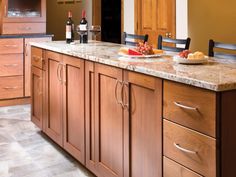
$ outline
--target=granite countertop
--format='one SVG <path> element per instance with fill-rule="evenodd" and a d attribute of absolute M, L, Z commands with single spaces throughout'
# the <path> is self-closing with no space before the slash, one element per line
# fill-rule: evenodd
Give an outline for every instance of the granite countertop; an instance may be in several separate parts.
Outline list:
<path fill-rule="evenodd" d="M 89 44 L 79 44 L 76 40 L 75 44 L 67 44 L 63 41 L 52 41 L 48 42 L 39 42 L 41 43 L 32 42 L 31 45 L 41 48 L 64 54 L 81 58 L 92 61 L 109 65 L 153 76 L 186 84 L 215 91 L 223 91 L 232 90 L 236 89 L 236 60 L 210 58 L 208 63 L 199 65 L 188 65 L 178 64 L 173 61 L 173 53 L 166 53 L 166 55 L 161 57 L 149 59 L 137 59 L 123 58 L 118 55 L 118 51 L 122 45 L 118 44 L 102 42 L 89 41 Z"/>

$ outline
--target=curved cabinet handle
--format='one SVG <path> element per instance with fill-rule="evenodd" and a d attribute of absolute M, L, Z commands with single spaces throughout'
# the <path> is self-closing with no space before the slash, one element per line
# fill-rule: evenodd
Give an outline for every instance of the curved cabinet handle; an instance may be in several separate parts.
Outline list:
<path fill-rule="evenodd" d="M 129 100 L 128 95 L 127 93 L 127 98 L 128 100 L 126 100 L 127 102 L 124 101 L 123 108 L 129 110 Z M 124 81 L 123 83 L 123 87 L 127 87 L 128 90 L 129 88 L 129 83 Z M 124 90 L 126 90 L 125 88 Z M 125 91 L 125 93 L 126 93 L 126 92 Z"/>
<path fill-rule="evenodd" d="M 122 100 L 118 100 L 118 92 L 117 94 L 118 90 L 118 86 L 120 83 L 122 87 L 123 86 L 122 81 L 116 80 L 115 92 L 115 96 L 116 102 L 122 106 L 123 109 L 124 105 Z M 121 92 L 122 94 L 122 89 Z"/>
<path fill-rule="evenodd" d="M 174 142 L 174 146 L 179 150 L 186 153 L 193 154 L 197 154 L 197 152 L 195 151 L 189 150 L 182 147 L 178 144 Z"/>
<path fill-rule="evenodd" d="M 181 104 L 177 102 L 174 102 L 175 105 L 181 108 L 189 110 L 198 111 L 198 108 L 188 106 Z"/>

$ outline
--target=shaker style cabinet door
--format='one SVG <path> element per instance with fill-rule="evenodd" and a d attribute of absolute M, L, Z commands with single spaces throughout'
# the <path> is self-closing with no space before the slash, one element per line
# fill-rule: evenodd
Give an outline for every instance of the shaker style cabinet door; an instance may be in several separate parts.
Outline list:
<path fill-rule="evenodd" d="M 127 71 L 124 71 L 124 96 L 123 101 L 125 113 L 125 120 L 124 118 L 125 126 L 124 131 L 125 143 L 125 165 L 124 163 L 126 177 L 162 177 L 162 80 L 160 79 L 145 75 Z"/>
<path fill-rule="evenodd" d="M 83 164 L 85 164 L 85 117 L 84 94 L 85 94 L 84 89 L 84 60 L 80 59 L 76 59 L 69 56 L 63 55 L 63 85 L 63 130 L 64 148 Z"/>
<path fill-rule="evenodd" d="M 31 119 L 33 123 L 37 125 L 40 129 L 43 129 L 43 93 L 44 95 L 43 86 L 43 70 L 40 69 L 35 67 L 32 67 L 31 76 L 32 82 L 31 80 L 32 85 L 31 86 L 32 91 L 31 112 Z"/>
<path fill-rule="evenodd" d="M 46 124 L 45 133 L 61 146 L 63 141 L 62 136 L 62 125 L 63 127 L 62 120 L 62 116 L 63 112 L 62 107 L 62 82 L 63 82 L 62 78 L 63 70 L 62 59 L 62 55 L 60 54 L 49 51 L 46 51 L 46 58 L 45 62 L 46 72 L 46 101 L 45 99 Z"/>
<path fill-rule="evenodd" d="M 123 111 L 122 107 L 119 103 L 122 96 L 121 88 L 122 76 L 122 69 L 112 67 L 99 64 L 96 64 L 95 67 L 95 157 L 96 167 L 98 171 L 98 176 L 109 177 L 119 177 L 123 176 L 123 170 L 124 166 L 123 162 L 124 158 L 124 147 L 123 130 L 124 128 Z"/>

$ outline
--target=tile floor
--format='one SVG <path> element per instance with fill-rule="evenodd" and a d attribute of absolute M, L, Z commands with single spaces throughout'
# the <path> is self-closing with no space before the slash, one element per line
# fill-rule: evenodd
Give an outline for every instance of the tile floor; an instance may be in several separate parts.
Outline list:
<path fill-rule="evenodd" d="M 93 175 L 89 172 L 73 158 L 65 152 L 55 144 L 38 129 L 30 120 L 30 105 L 24 105 L 22 106 L 0 107 L 0 177 L 93 177 Z"/>

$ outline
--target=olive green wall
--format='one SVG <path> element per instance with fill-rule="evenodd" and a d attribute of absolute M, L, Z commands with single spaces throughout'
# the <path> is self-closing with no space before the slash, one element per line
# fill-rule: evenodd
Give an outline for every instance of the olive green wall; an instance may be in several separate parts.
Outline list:
<path fill-rule="evenodd" d="M 69 3 L 57 3 L 57 1 L 55 0 L 47 0 L 47 33 L 50 34 L 54 34 L 54 36 L 53 40 L 65 40 L 65 25 L 67 18 L 68 11 L 71 10 L 73 15 L 73 17 L 72 18 L 76 26 L 77 25 L 78 25 L 81 18 L 81 15 L 82 9 L 85 9 L 87 14 L 87 18 L 89 22 L 91 18 L 91 5 L 89 1 L 92 1 L 90 0 L 81 0 L 81 2 Z M 77 40 L 78 38 L 78 37 L 76 33 L 75 36 Z"/>
<path fill-rule="evenodd" d="M 227 43 L 232 43 L 236 44 L 236 0 L 188 0 L 188 33 L 191 38 L 191 45 L 190 47 L 192 51 L 198 50 L 203 51 L 206 55 L 208 52 L 208 42 L 210 38 L 216 41 L 221 41 Z"/>

